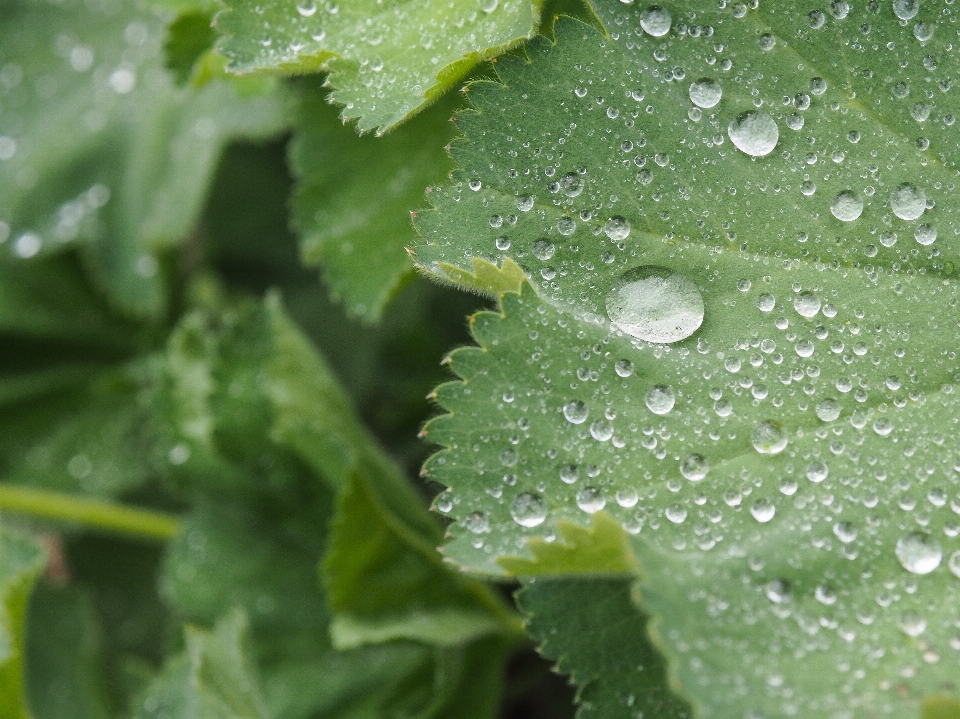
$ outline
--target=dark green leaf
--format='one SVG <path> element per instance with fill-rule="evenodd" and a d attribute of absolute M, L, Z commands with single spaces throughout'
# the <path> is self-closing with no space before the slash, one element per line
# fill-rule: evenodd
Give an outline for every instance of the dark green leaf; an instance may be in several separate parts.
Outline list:
<path fill-rule="evenodd" d="M 167 28 L 167 37 L 164 43 L 164 52 L 165 66 L 173 72 L 178 84 L 183 85 L 187 83 L 193 72 L 196 64 L 203 54 L 212 49 L 217 34 L 211 25 L 212 13 L 200 11 L 186 11 L 179 14 Z"/>

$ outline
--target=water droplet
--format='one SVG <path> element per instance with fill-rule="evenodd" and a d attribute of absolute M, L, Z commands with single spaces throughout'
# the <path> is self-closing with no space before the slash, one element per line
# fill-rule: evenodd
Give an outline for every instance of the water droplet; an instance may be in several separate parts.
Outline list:
<path fill-rule="evenodd" d="M 755 520 L 761 523 L 765 523 L 771 521 L 775 515 L 776 511 L 775 505 L 767 499 L 759 499 L 752 504 L 749 511 Z"/>
<path fill-rule="evenodd" d="M 841 411 L 841 405 L 836 399 L 828 398 L 819 402 L 816 407 L 816 413 L 819 419 L 825 422 L 832 422 L 839 418 Z"/>
<path fill-rule="evenodd" d="M 592 487 L 586 487 L 577 492 L 576 497 L 576 502 L 579 508 L 585 512 L 592 513 L 598 512 L 604 508 L 606 502 L 602 493 L 599 489 Z"/>
<path fill-rule="evenodd" d="M 630 377 L 634 371 L 634 366 L 633 362 L 627 359 L 620 359 L 615 363 L 614 367 L 616 374 L 622 378 Z"/>
<path fill-rule="evenodd" d="M 671 29 L 672 19 L 670 13 L 664 8 L 660 6 L 654 5 L 643 10 L 640 16 L 640 26 L 646 33 L 654 37 L 660 37 L 666 34 Z"/>
<path fill-rule="evenodd" d="M 899 623 L 899 627 L 903 632 L 912 637 L 916 637 L 923 633 L 927 626 L 927 621 L 919 615 L 913 612 L 906 612 L 900 618 Z"/>
<path fill-rule="evenodd" d="M 774 579 L 766 584 L 765 589 L 765 593 L 768 599 L 774 603 L 781 604 L 789 602 L 792 596 L 792 589 L 789 582 L 783 579 Z"/>
<path fill-rule="evenodd" d="M 893 0 L 893 9 L 896 16 L 902 20 L 909 20 L 916 16 L 919 10 L 919 0 Z"/>
<path fill-rule="evenodd" d="M 574 400 L 564 405 L 563 409 L 563 413 L 565 417 L 570 423 L 580 425 L 587 419 L 588 413 L 588 407 L 582 401 Z"/>
<path fill-rule="evenodd" d="M 937 230 L 935 226 L 927 224 L 921 224 L 915 230 L 915 238 L 918 243 L 924 246 L 932 244 L 937 238 Z"/>
<path fill-rule="evenodd" d="M 756 305 L 761 312 L 769 312 L 773 310 L 776 304 L 776 300 L 774 295 L 765 293 L 758 296 Z"/>
<path fill-rule="evenodd" d="M 545 520 L 547 512 L 543 498 L 537 494 L 529 492 L 524 492 L 516 497 L 511 506 L 511 515 L 518 524 L 524 527 L 534 527 L 539 525 Z"/>
<path fill-rule="evenodd" d="M 505 251 L 509 249 L 511 245 L 511 240 L 503 235 L 502 237 L 498 237 L 495 241 L 495 245 L 498 250 Z"/>
<path fill-rule="evenodd" d="M 902 183 L 891 194 L 891 207 L 895 215 L 901 219 L 909 221 L 918 219 L 926 209 L 926 195 L 922 189 L 910 183 Z"/>
<path fill-rule="evenodd" d="M 624 240 L 629 236 L 631 229 L 630 223 L 626 218 L 619 216 L 614 216 L 607 220 L 603 227 L 604 233 L 612 240 L 616 242 Z"/>
<path fill-rule="evenodd" d="M 491 13 L 495 11 L 499 5 L 499 0 L 479 0 L 479 6 L 482 11 L 487 14 Z"/>
<path fill-rule="evenodd" d="M 830 205 L 831 214 L 837 219 L 841 221 L 848 222 L 856 220 L 861 216 L 864 206 L 864 200 L 851 190 L 844 190 L 837 194 Z"/>
<path fill-rule="evenodd" d="M 630 488 L 624 488 L 617 491 L 616 496 L 616 500 L 618 505 L 625 508 L 630 508 L 636 505 L 639 499 L 639 496 L 637 490 Z"/>
<path fill-rule="evenodd" d="M 682 523 L 687 518 L 687 510 L 679 505 L 672 505 L 665 510 L 665 515 L 668 520 L 676 524 Z"/>
<path fill-rule="evenodd" d="M 721 99 L 722 95 L 722 87 L 718 82 L 710 78 L 702 78 L 691 84 L 689 91 L 689 96 L 691 101 L 695 105 L 701 108 L 711 108 L 717 105 Z"/>
<path fill-rule="evenodd" d="M 524 195 L 517 198 L 517 206 L 518 210 L 522 212 L 526 212 L 530 211 L 533 207 L 535 202 L 534 197 L 528 195 Z"/>
<path fill-rule="evenodd" d="M 775 120 L 768 113 L 761 111 L 748 111 L 736 117 L 728 126 L 728 134 L 735 147 L 746 154 L 755 157 L 764 156 L 773 151 L 777 144 L 779 137 L 779 130 Z"/>
<path fill-rule="evenodd" d="M 606 306 L 609 319 L 617 328 L 636 338 L 655 343 L 674 343 L 689 337 L 701 326 L 704 314 L 703 299 L 695 284 L 684 276 L 667 268 L 650 265 L 627 270 L 612 286 L 607 296 Z"/>
<path fill-rule="evenodd" d="M 562 467 L 560 471 L 560 477 L 563 482 L 567 484 L 573 484 L 579 479 L 580 473 L 579 467 L 574 464 L 567 464 Z"/>
<path fill-rule="evenodd" d="M 489 522 L 487 515 L 481 512 L 474 512 L 464 520 L 464 524 L 467 530 L 474 534 L 479 534 L 489 532 L 490 529 Z"/>
<path fill-rule="evenodd" d="M 847 544 L 854 541 L 858 535 L 858 530 L 850 522 L 839 522 L 834 525 L 833 530 L 834 534 L 842 543 Z"/>
<path fill-rule="evenodd" d="M 802 316 L 808 318 L 814 317 L 819 311 L 821 307 L 821 301 L 818 295 L 812 292 L 801 292 L 794 298 L 794 309 Z"/>
<path fill-rule="evenodd" d="M 824 481 L 827 477 L 829 473 L 828 467 L 824 462 L 818 461 L 813 461 L 806 467 L 806 476 L 811 482 L 818 483 Z"/>
<path fill-rule="evenodd" d="M 960 578 L 960 551 L 955 551 L 950 557 L 948 561 L 948 568 L 956 577 Z"/>
<path fill-rule="evenodd" d="M 933 538 L 926 534 L 917 532 L 909 534 L 898 541 L 896 547 L 896 555 L 903 567 L 909 572 L 922 575 L 930 573 L 938 567 L 942 558 L 942 551 L 940 546 Z"/>
<path fill-rule="evenodd" d="M 781 423 L 775 420 L 770 420 L 760 423 L 754 428 L 751 438 L 752 444 L 758 453 L 771 455 L 779 453 L 785 449 L 788 443 L 788 435 Z"/>
<path fill-rule="evenodd" d="M 600 419 L 593 422 L 590 427 L 590 433 L 593 438 L 598 441 L 603 442 L 610 440 L 613 435 L 613 427 L 611 423 L 603 419 Z"/>
<path fill-rule="evenodd" d="M 560 190 L 568 197 L 575 197 L 581 194 L 584 187 L 584 181 L 577 172 L 571 172 L 564 175 L 560 181 Z"/>
<path fill-rule="evenodd" d="M 832 588 L 826 585 L 818 585 L 815 590 L 815 599 L 821 603 L 828 606 L 835 603 L 837 598 L 836 594 Z"/>
<path fill-rule="evenodd" d="M 690 454 L 681 461 L 679 469 L 683 477 L 690 481 L 700 481 L 706 477 L 709 469 L 709 464 L 706 458 L 698 454 Z"/>
<path fill-rule="evenodd" d="M 555 245 L 547 239 L 539 239 L 532 245 L 532 252 L 536 258 L 542 261 L 550 260 L 555 255 Z"/>
<path fill-rule="evenodd" d="M 309 4 L 305 3 L 298 4 L 296 7 L 298 13 L 303 17 L 310 17 L 314 15 L 317 10 L 317 6 L 315 2 L 310 2 Z"/>
<path fill-rule="evenodd" d="M 646 405 L 651 412 L 658 415 L 664 415 L 670 412 L 673 408 L 675 404 L 675 396 L 671 387 L 662 385 L 658 385 L 651 388 L 648 392 L 645 398 Z"/>

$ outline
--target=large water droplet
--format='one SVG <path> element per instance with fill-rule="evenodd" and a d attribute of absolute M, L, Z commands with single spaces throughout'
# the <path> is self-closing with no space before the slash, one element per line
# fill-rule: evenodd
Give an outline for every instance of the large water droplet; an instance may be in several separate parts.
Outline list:
<path fill-rule="evenodd" d="M 848 190 L 844 190 L 837 194 L 834 198 L 830 206 L 831 213 L 836 219 L 846 222 L 854 221 L 860 217 L 863 211 L 864 206 L 864 202 L 862 198 L 852 191 Z"/>
<path fill-rule="evenodd" d="M 687 518 L 687 510 L 679 505 L 672 505 L 665 510 L 665 515 L 667 519 L 676 524 L 682 523 Z"/>
<path fill-rule="evenodd" d="M 560 188 L 567 197 L 575 197 L 581 194 L 584 186 L 583 179 L 575 172 L 571 172 L 564 175 L 560 181 Z"/>
<path fill-rule="evenodd" d="M 524 492 L 517 496 L 513 502 L 511 508 L 511 515 L 518 524 L 524 527 L 534 527 L 542 523 L 546 516 L 546 507 L 543 499 L 540 495 L 528 492 Z"/>
<path fill-rule="evenodd" d="M 672 22 L 671 14 L 664 8 L 660 6 L 654 5 L 643 10 L 640 16 L 640 26 L 646 33 L 654 37 L 660 37 L 669 32 Z"/>
<path fill-rule="evenodd" d="M 568 421 L 573 424 L 581 424 L 587 419 L 588 413 L 588 407 L 582 402 L 578 400 L 574 400 L 564 405 L 563 410 L 563 414 Z"/>
<path fill-rule="evenodd" d="M 815 590 L 815 599 L 821 603 L 829 606 L 835 603 L 837 598 L 835 591 L 830 587 L 826 585 L 818 585 Z"/>
<path fill-rule="evenodd" d="M 689 96 L 693 104 L 701 108 L 711 108 L 718 104 L 722 96 L 722 88 L 720 84 L 711 78 L 702 78 L 691 84 L 689 91 Z"/>
<path fill-rule="evenodd" d="M 775 505 L 767 499 L 759 499 L 753 503 L 750 509 L 751 514 L 755 520 L 761 523 L 765 523 L 771 521 L 775 515 L 776 511 Z"/>
<path fill-rule="evenodd" d="M 754 428 L 751 439 L 753 445 L 757 452 L 764 454 L 776 454 L 782 451 L 787 446 L 788 440 L 788 435 L 781 423 L 775 420 L 769 420 L 760 423 Z"/>
<path fill-rule="evenodd" d="M 819 311 L 821 307 L 821 301 L 818 295 L 812 292 L 801 292 L 794 298 L 794 309 L 802 316 L 808 318 L 814 317 Z"/>
<path fill-rule="evenodd" d="M 555 245 L 547 239 L 538 239 L 532 246 L 532 252 L 536 258 L 542 261 L 546 261 L 552 258 L 555 253 Z"/>
<path fill-rule="evenodd" d="M 903 567 L 909 572 L 922 575 L 930 573 L 938 567 L 942 558 L 942 550 L 939 544 L 927 534 L 916 532 L 901 538 L 896 544 L 896 555 Z"/>
<path fill-rule="evenodd" d="M 916 16 L 919 10 L 919 0 L 893 0 L 893 9 L 896 16 L 902 20 L 909 20 Z"/>
<path fill-rule="evenodd" d="M 660 415 L 664 415 L 670 412 L 675 404 L 675 396 L 671 387 L 662 385 L 658 385 L 651 388 L 646 395 L 645 400 L 648 409 L 655 414 Z"/>
<path fill-rule="evenodd" d="M 828 467 L 824 462 L 818 461 L 813 461 L 806 467 L 806 476 L 811 482 L 818 483 L 824 481 L 827 477 L 829 473 Z"/>
<path fill-rule="evenodd" d="M 603 227 L 604 233 L 612 240 L 616 242 L 624 240 L 629 236 L 631 229 L 629 221 L 620 215 L 614 216 L 607 220 Z"/>
<path fill-rule="evenodd" d="M 705 478 L 709 469 L 709 464 L 706 458 L 698 454 L 691 454 L 681 461 L 680 466 L 680 473 L 687 479 L 694 482 L 699 481 Z"/>
<path fill-rule="evenodd" d="M 634 371 L 634 366 L 633 362 L 627 359 L 620 359 L 615 363 L 614 368 L 617 375 L 622 378 L 630 377 Z"/>
<path fill-rule="evenodd" d="M 765 585 L 765 593 L 768 599 L 774 603 L 781 604 L 789 602 L 792 596 L 792 592 L 790 584 L 787 580 L 781 579 L 774 579 Z"/>
<path fill-rule="evenodd" d="M 818 403 L 815 410 L 818 417 L 821 421 L 828 422 L 832 422 L 839 418 L 841 411 L 841 404 L 835 399 L 831 398 L 827 398 Z"/>
<path fill-rule="evenodd" d="M 927 626 L 927 620 L 914 612 L 906 612 L 901 617 L 898 624 L 901 630 L 909 636 L 916 637 L 923 633 Z"/>
<path fill-rule="evenodd" d="M 918 219 L 926 209 L 926 196 L 922 189 L 910 183 L 902 183 L 891 194 L 891 207 L 895 215 L 901 219 L 908 221 Z"/>
<path fill-rule="evenodd" d="M 748 111 L 736 117 L 728 126 L 728 134 L 735 147 L 748 155 L 757 157 L 767 155 L 776 147 L 779 137 L 779 130 L 775 120 L 768 113 L 761 111 Z"/>
<path fill-rule="evenodd" d="M 605 505 L 605 499 L 602 493 L 599 489 L 592 487 L 586 487 L 577 492 L 576 497 L 576 502 L 579 508 L 583 511 L 591 514 L 599 511 L 603 509 Z"/>
<path fill-rule="evenodd" d="M 614 284 L 607 295 L 606 306 L 608 317 L 617 328 L 636 338 L 655 343 L 673 343 L 689 337 L 700 327 L 704 316 L 704 306 L 702 297 L 696 285 L 684 276 L 667 268 L 651 265 L 631 269 L 624 273 Z"/>
<path fill-rule="evenodd" d="M 848 522 L 839 522 L 834 525 L 833 530 L 834 534 L 842 543 L 846 544 L 854 541 L 858 535 L 858 531 L 855 526 Z"/>

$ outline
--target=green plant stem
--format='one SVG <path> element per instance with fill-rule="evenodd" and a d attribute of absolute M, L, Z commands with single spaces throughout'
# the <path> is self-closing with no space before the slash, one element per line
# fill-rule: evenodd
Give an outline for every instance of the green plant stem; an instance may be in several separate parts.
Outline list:
<path fill-rule="evenodd" d="M 49 520 L 81 524 L 87 527 L 136 536 L 141 538 L 164 541 L 172 539 L 178 531 L 179 521 L 174 517 L 163 513 L 121 506 L 113 503 L 43 490 L 0 484 L 0 512 L 13 512 Z"/>

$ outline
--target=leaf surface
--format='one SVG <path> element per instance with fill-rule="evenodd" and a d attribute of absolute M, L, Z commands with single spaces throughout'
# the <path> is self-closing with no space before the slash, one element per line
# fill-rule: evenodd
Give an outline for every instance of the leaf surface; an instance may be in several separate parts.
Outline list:
<path fill-rule="evenodd" d="M 283 104 L 274 92 L 241 98 L 229 82 L 213 82 L 200 91 L 177 89 L 162 67 L 163 22 L 158 13 L 136 9 L 127 3 L 117 10 L 75 2 L 56 4 L 28 0 L 4 5 L 1 65 L 5 70 L 0 86 L 0 233 L 10 257 L 24 261 L 82 243 L 87 262 L 113 304 L 133 316 L 158 318 L 166 302 L 158 256 L 183 240 L 197 219 L 222 146 L 232 138 L 270 136 L 284 126 Z"/>
<path fill-rule="evenodd" d="M 479 346 L 453 352 L 450 365 L 463 381 L 438 388 L 437 400 L 449 413 L 428 425 L 428 436 L 446 448 L 427 462 L 429 476 L 451 488 L 436 504 L 457 521 L 445 551 L 464 566 L 480 572 L 531 571 L 535 539 L 562 543 L 561 520 L 585 525 L 602 508 L 622 525 L 639 564 L 640 594 L 683 697 L 704 717 L 918 714 L 925 696 L 956 692 L 958 571 L 960 567 L 956 459 L 947 438 L 960 413 L 954 391 L 957 329 L 956 145 L 945 138 L 957 108 L 952 17 L 924 4 L 916 17 L 900 21 L 890 5 L 833 3 L 827 13 L 788 3 L 747 6 L 675 2 L 659 8 L 599 1 L 593 5 L 607 34 L 566 19 L 555 25 L 556 45 L 540 37 L 528 45 L 529 59 L 505 57 L 497 65 L 501 82 L 470 85 L 474 106 L 458 120 L 466 139 L 454 144 L 455 184 L 430 194 L 438 212 L 420 215 L 419 265 L 447 281 L 460 281 L 478 263 L 517 263 L 532 283 L 501 297 L 501 313 L 476 315 L 471 324 Z M 630 270 L 665 267 L 652 286 Z"/>
<path fill-rule="evenodd" d="M 346 3 L 287 0 L 263 6 L 249 0 L 232 0 L 216 18 L 216 26 L 224 35 L 217 47 L 231 60 L 229 68 L 237 72 L 260 70 L 299 73 L 329 70 L 334 101 L 344 106 L 344 120 L 356 119 L 359 131 L 377 130 L 379 135 L 423 108 L 456 84 L 473 66 L 502 52 L 534 32 L 539 16 L 539 4 L 523 0 L 458 0 L 451 2 L 416 0 L 383 4 L 368 0 Z"/>

